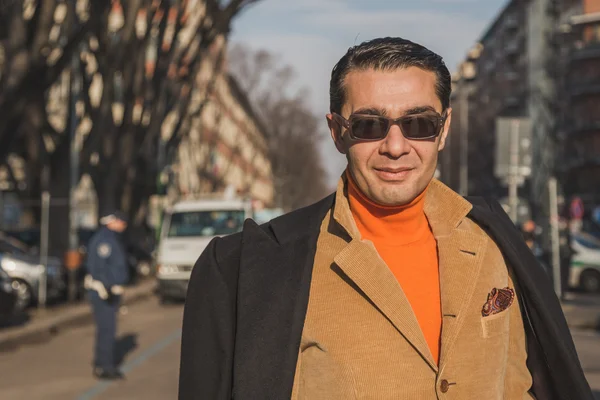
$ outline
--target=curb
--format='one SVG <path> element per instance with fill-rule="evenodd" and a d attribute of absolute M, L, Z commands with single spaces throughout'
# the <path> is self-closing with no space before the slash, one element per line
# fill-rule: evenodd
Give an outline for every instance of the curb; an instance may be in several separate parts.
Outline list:
<path fill-rule="evenodd" d="M 57 335 L 66 330 L 91 324 L 93 320 L 92 313 L 89 305 L 86 303 L 77 306 L 65 314 L 56 316 L 36 325 L 35 322 L 8 332 L 0 332 L 0 353 L 14 350 L 20 346 L 28 344 L 35 344 L 47 342 Z M 121 304 L 124 305 L 131 305 L 137 303 L 150 297 L 154 294 L 156 287 L 155 282 L 142 282 L 140 286 L 131 289 L 124 297 Z"/>

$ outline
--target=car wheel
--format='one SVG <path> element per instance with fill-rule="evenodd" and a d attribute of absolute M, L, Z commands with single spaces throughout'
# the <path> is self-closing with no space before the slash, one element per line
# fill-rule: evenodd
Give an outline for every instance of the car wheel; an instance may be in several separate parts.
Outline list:
<path fill-rule="evenodd" d="M 600 291 L 600 273 L 596 271 L 590 270 L 582 271 L 580 283 L 582 289 L 586 292 L 591 293 L 595 293 Z"/>
<path fill-rule="evenodd" d="M 24 311 L 32 302 L 32 291 L 30 286 L 25 282 L 18 279 L 14 279 L 11 284 L 13 289 L 17 296 L 15 304 L 15 311 L 20 312 Z"/>

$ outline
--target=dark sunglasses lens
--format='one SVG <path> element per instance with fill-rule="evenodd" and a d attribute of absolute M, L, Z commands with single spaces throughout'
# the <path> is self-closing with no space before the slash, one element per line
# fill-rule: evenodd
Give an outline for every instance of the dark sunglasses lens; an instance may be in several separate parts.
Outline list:
<path fill-rule="evenodd" d="M 410 116 L 402 120 L 401 125 L 403 133 L 407 138 L 414 139 L 422 139 L 431 138 L 437 136 L 438 132 L 438 124 L 436 120 L 432 118 L 425 116 Z"/>
<path fill-rule="evenodd" d="M 362 118 L 358 117 L 352 119 L 352 130 L 353 136 L 359 139 L 370 140 L 379 140 L 384 138 L 388 130 L 389 125 L 389 121 L 385 119 L 375 118 Z"/>

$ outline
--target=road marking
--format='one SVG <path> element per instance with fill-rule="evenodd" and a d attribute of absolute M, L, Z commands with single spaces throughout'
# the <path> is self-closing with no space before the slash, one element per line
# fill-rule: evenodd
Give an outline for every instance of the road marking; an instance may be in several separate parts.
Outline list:
<path fill-rule="evenodd" d="M 148 360 L 150 358 L 159 353 L 175 342 L 181 339 L 182 331 L 178 329 L 143 352 L 124 365 L 122 369 L 122 373 L 126 374 L 138 367 Z M 100 382 L 78 397 L 77 400 L 90 400 L 102 393 L 119 381 L 103 381 L 105 382 Z"/>

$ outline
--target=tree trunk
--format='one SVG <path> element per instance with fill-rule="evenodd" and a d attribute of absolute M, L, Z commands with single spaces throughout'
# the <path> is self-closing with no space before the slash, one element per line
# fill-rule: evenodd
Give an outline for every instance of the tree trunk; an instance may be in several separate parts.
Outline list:
<path fill-rule="evenodd" d="M 51 177 L 49 191 L 54 204 L 51 205 L 49 223 L 49 247 L 50 255 L 58 257 L 62 257 L 69 246 L 69 203 L 68 203 L 70 191 L 70 148 L 68 140 L 63 140 L 53 154 L 50 166 Z"/>

